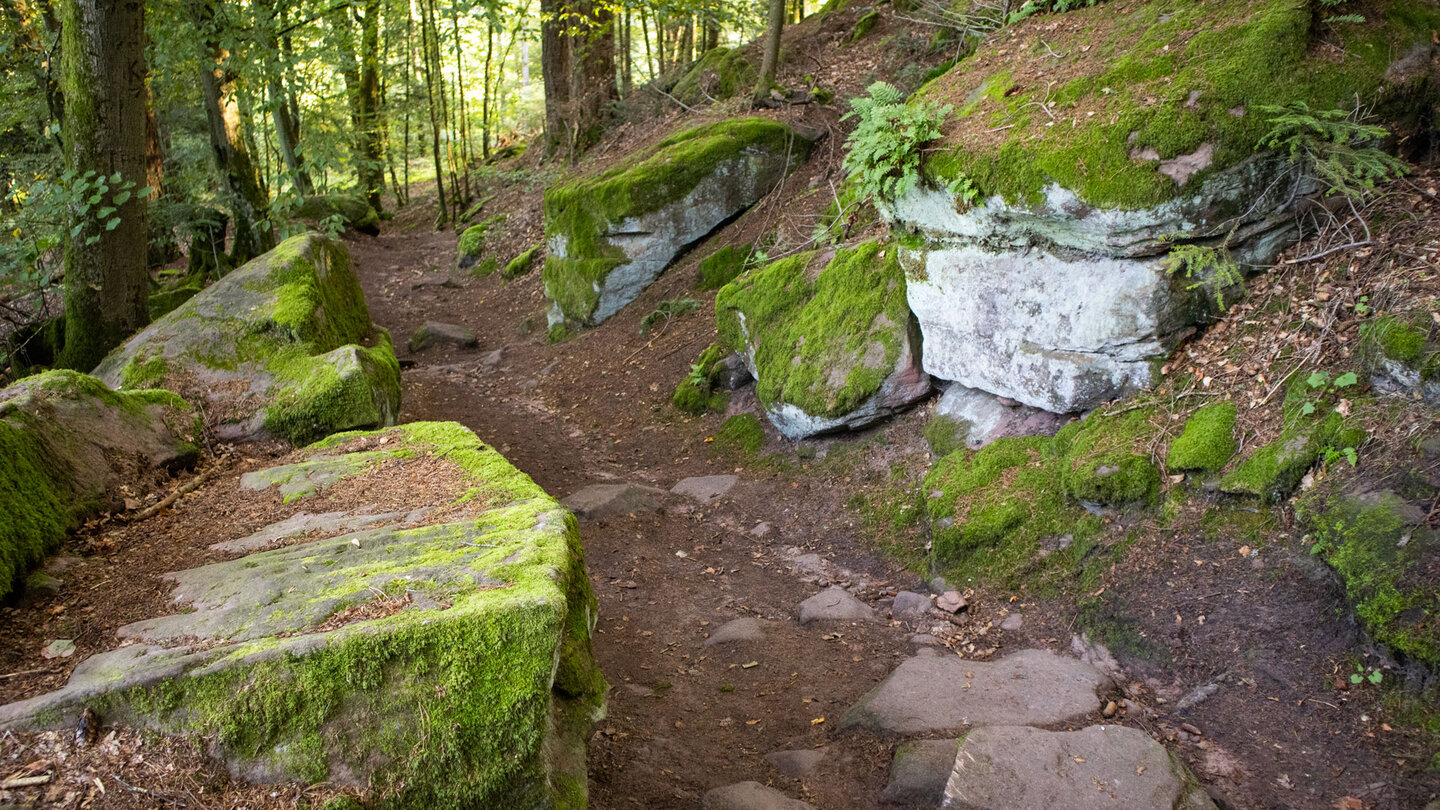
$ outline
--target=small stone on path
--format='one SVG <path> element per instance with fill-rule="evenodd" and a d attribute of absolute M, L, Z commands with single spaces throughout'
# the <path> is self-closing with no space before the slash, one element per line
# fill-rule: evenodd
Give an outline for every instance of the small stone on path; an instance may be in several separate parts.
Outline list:
<path fill-rule="evenodd" d="M 612 517 L 637 512 L 658 511 L 665 492 L 655 488 L 626 483 L 618 484 L 596 484 L 585 487 L 564 499 L 562 503 L 580 518 L 591 519 Z"/>
<path fill-rule="evenodd" d="M 814 621 L 878 621 L 873 611 L 870 607 L 842 588 L 834 586 L 805 600 L 799 605 L 799 619 L 801 624 L 808 624 Z"/>
<path fill-rule="evenodd" d="M 801 749 L 772 752 L 766 755 L 765 759 L 780 772 L 797 779 L 803 778 L 813 771 L 825 757 L 825 751 L 821 749 Z"/>
<path fill-rule="evenodd" d="M 710 637 L 705 640 L 705 646 L 739 642 L 758 641 L 763 639 L 764 635 L 763 624 L 757 619 L 750 617 L 741 617 L 730 621 L 719 627 Z"/>
<path fill-rule="evenodd" d="M 810 804 L 789 797 L 777 790 L 765 786 L 753 781 L 747 781 L 707 791 L 702 800 L 702 810 L 815 810 Z"/>
<path fill-rule="evenodd" d="M 482 356 L 479 365 L 487 370 L 493 370 L 498 367 L 502 359 L 503 349 L 496 349 Z"/>
<path fill-rule="evenodd" d="M 938 806 L 944 795 L 947 781 L 954 766 L 959 741 L 954 739 L 908 741 L 897 748 L 890 770 L 890 779 L 881 796 L 883 802 L 931 807 Z"/>
<path fill-rule="evenodd" d="M 713 475 L 709 476 L 694 477 L 683 479 L 671 489 L 671 493 L 692 498 L 703 503 L 707 503 L 725 495 L 733 488 L 738 481 L 738 476 L 732 475 Z"/>
<path fill-rule="evenodd" d="M 940 595 L 936 601 L 936 607 L 949 613 L 955 613 L 967 607 L 968 603 L 958 591 L 948 590 Z"/>
<path fill-rule="evenodd" d="M 761 522 L 754 527 L 750 532 L 751 535 L 755 537 L 763 537 L 768 535 L 772 531 L 770 524 L 767 522 Z"/>
<path fill-rule="evenodd" d="M 41 654 L 44 659 L 67 658 L 73 655 L 76 650 L 76 646 L 73 640 L 67 639 L 59 639 L 51 642 L 45 647 Z"/>
<path fill-rule="evenodd" d="M 899 591 L 894 598 L 891 610 L 891 618 L 898 620 L 917 620 L 925 617 L 931 605 L 931 599 L 929 595 L 906 591 Z"/>
<path fill-rule="evenodd" d="M 1004 726 L 974 729 L 963 741 L 945 789 L 942 810 L 998 810 L 1021 807 L 1062 808 L 1069 810 L 1214 810 L 1215 805 L 1184 767 L 1161 745 L 1140 730 L 1106 724 L 1072 732 L 1054 732 L 1026 727 Z"/>
<path fill-rule="evenodd" d="M 1105 674 L 1081 661 L 1038 649 L 1023 650 L 992 662 L 969 661 L 952 655 L 936 655 L 933 650 L 923 649 L 903 663 L 844 716 L 840 727 L 860 726 L 883 732 L 912 735 L 926 733 L 953 734 L 981 724 L 1046 725 L 1082 718 L 1097 708 L 1100 690 L 1111 682 Z"/>
<path fill-rule="evenodd" d="M 999 626 L 1002 630 L 1011 631 L 1017 631 L 1023 627 L 1024 621 L 1023 616 L 1018 613 L 1011 613 L 1002 620 Z"/>
<path fill-rule="evenodd" d="M 409 343 L 409 351 L 413 354 L 435 345 L 447 343 L 466 348 L 472 348 L 478 345 L 478 338 L 473 330 L 460 325 L 431 321 L 427 321 L 412 333 Z"/>

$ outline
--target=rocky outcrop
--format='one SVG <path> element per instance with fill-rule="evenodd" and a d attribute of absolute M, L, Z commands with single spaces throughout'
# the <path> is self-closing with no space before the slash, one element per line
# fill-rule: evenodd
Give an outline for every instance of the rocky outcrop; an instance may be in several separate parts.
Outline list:
<path fill-rule="evenodd" d="M 137 334 L 109 355 L 93 372 L 108 385 L 123 389 L 166 388 L 204 405 L 202 411 L 218 435 L 229 440 L 273 436 L 303 444 L 337 431 L 392 424 L 399 407 L 399 373 L 389 334 L 371 324 L 364 297 L 344 244 L 313 232 L 288 239 L 274 250 L 240 267 Z"/>
<path fill-rule="evenodd" d="M 294 217 L 325 228 L 329 221 L 337 220 L 343 227 L 374 236 L 379 234 L 380 215 L 361 195 L 350 193 L 333 193 L 306 197 L 294 211 Z"/>
<path fill-rule="evenodd" d="M 598 173 L 569 178 L 546 189 L 544 204 L 548 255 L 542 272 L 546 294 L 552 304 L 548 320 L 553 328 L 563 325 L 592 326 L 602 322 L 638 296 L 681 251 L 735 215 L 744 211 L 775 187 L 791 169 L 809 155 L 810 141 L 783 124 L 765 118 L 739 118 L 682 131 L 635 155 L 620 166 Z"/>
<path fill-rule="evenodd" d="M 95 378 L 69 371 L 53 371 L 30 377 L 0 391 L 0 598 L 8 594 L 22 576 L 60 542 L 67 532 L 118 503 L 120 485 L 142 483 L 148 473 L 192 462 L 198 455 L 199 425 L 193 408 L 169 391 L 114 392 Z"/>
<path fill-rule="evenodd" d="M 1123 15 L 1103 6 L 1074 11 L 1062 30 L 1043 32 L 1050 50 L 1067 55 L 1065 87 L 1013 79 L 1054 69 L 1055 56 L 992 41 L 916 95 L 954 103 L 958 119 L 947 125 L 943 142 L 927 150 L 927 182 L 884 207 L 888 218 L 915 233 L 904 253 L 910 303 L 925 337 L 925 370 L 938 377 L 1058 413 L 1084 410 L 1156 382 L 1159 360 L 1210 315 L 1234 278 L 1207 270 L 1192 278 L 1165 263 L 1173 245 L 1225 246 L 1241 269 L 1268 264 L 1296 234 L 1292 205 L 1316 187 L 1282 157 L 1256 152 L 1256 144 L 1272 125 L 1266 106 L 1302 101 L 1315 110 L 1353 107 L 1356 94 L 1395 120 L 1415 106 L 1407 72 L 1387 71 L 1387 65 L 1429 51 L 1429 23 L 1376 9 L 1374 30 L 1331 31 L 1360 57 L 1337 64 L 1311 49 L 1316 21 L 1309 9 L 1289 3 L 1225 1 L 1219 7 L 1163 2 Z M 1038 18 L 1018 26 L 1015 36 L 1025 40 Z M 1132 46 L 1141 36 L 1148 44 L 1139 56 Z"/>
<path fill-rule="evenodd" d="M 756 382 L 756 392 L 772 423 L 788 438 L 797 439 L 833 430 L 861 428 L 898 411 L 928 394 L 932 382 L 920 367 L 920 339 L 905 302 L 905 281 L 894 247 L 870 241 L 852 248 L 799 254 L 775 262 L 724 287 L 716 299 L 717 324 L 723 340 L 740 349 Z"/>
<path fill-rule="evenodd" d="M 933 420 L 949 419 L 954 425 L 956 437 L 969 449 L 978 450 L 1001 438 L 1052 435 L 1066 423 L 1067 417 L 1025 405 L 958 384 L 952 384 L 940 397 L 935 406 Z"/>
<path fill-rule="evenodd" d="M 297 513 L 324 503 L 331 487 L 383 488 L 396 463 L 425 466 L 442 488 L 400 499 L 394 522 L 375 521 L 360 530 L 296 542 L 277 529 L 277 547 L 168 576 L 178 612 L 129 624 L 118 632 L 130 644 L 82 661 L 61 691 L 0 707 L 0 728 L 69 727 L 86 706 L 105 706 L 105 719 L 204 739 L 238 776 L 254 781 L 330 782 L 369 790 L 378 806 L 444 808 L 585 807 L 585 746 L 595 720 L 603 714 L 606 685 L 590 654 L 595 610 L 575 521 L 558 503 L 465 428 L 455 423 L 416 423 L 380 432 L 340 434 L 298 453 L 285 466 L 242 478 L 243 486 L 265 493 L 267 514 Z M 287 482 L 308 481 L 308 489 L 282 494 Z"/>

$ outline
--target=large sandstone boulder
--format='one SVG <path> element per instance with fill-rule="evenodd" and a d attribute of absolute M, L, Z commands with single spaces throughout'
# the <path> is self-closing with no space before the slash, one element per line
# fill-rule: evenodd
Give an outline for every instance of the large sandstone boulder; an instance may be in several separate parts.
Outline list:
<path fill-rule="evenodd" d="M 1204 4 L 1165 0 L 1131 8 L 1102 4 L 1060 15 L 1036 15 L 1002 39 L 993 39 L 916 95 L 956 106 L 941 143 L 926 156 L 927 182 L 885 207 L 889 218 L 923 236 L 905 251 L 909 300 L 924 333 L 927 372 L 1056 413 L 1083 410 L 1155 382 L 1158 361 L 1211 313 L 1224 279 L 1169 274 L 1163 262 L 1174 244 L 1230 242 L 1230 252 L 1243 270 L 1267 264 L 1296 236 L 1293 206 L 1316 185 L 1299 177 L 1290 161 L 1255 150 L 1275 114 L 1262 108 L 1299 101 L 1319 110 L 1369 105 L 1403 129 L 1422 103 L 1420 88 L 1434 65 L 1430 33 L 1440 14 L 1393 0 L 1367 10 L 1364 24 L 1323 24 L 1308 6 L 1284 0 L 1225 0 Z M 1065 77 L 1060 84 L 1041 78 L 1056 71 Z M 1331 46 L 1352 58 L 1331 59 Z"/>
<path fill-rule="evenodd" d="M 80 523 L 108 509 L 118 498 L 119 485 L 141 482 L 147 473 L 193 461 L 198 455 L 199 423 L 191 406 L 169 391 L 114 392 L 92 377 L 69 371 L 53 371 L 30 377 L 0 391 L 0 597 L 7 595 L 20 578 Z"/>
<path fill-rule="evenodd" d="M 370 792 L 367 806 L 420 808 L 584 808 L 586 800 L 585 746 L 594 722 L 603 712 L 606 685 L 590 654 L 595 610 L 575 521 L 557 502 L 464 427 L 453 423 L 418 423 L 379 432 L 339 434 L 297 453 L 290 464 L 246 476 L 239 485 L 269 493 L 271 514 L 284 515 L 325 504 L 330 488 L 385 489 L 397 462 L 431 471 L 427 488 L 404 507 L 437 507 L 428 513 L 401 510 L 390 525 L 372 521 L 362 530 L 298 542 L 275 531 L 276 547 L 172 575 L 175 613 L 128 624 L 118 632 L 129 644 L 80 662 L 65 689 L 0 708 L 0 729 L 70 726 L 85 706 L 102 707 L 103 719 L 205 738 L 236 774 L 253 781 L 303 780 L 356 786 Z M 307 489 L 284 490 L 298 479 L 309 483 Z"/>
<path fill-rule="evenodd" d="M 343 243 L 309 232 L 289 239 L 272 251 L 235 270 L 141 332 L 110 354 L 93 372 L 106 384 L 119 388 L 166 388 L 204 405 L 202 411 L 221 438 L 240 439 L 269 435 L 301 444 L 341 430 L 392 425 L 400 400 L 398 367 L 388 333 L 372 325 L 363 294 Z"/>
<path fill-rule="evenodd" d="M 920 367 L 920 337 L 906 305 L 904 276 L 894 247 L 869 241 L 853 248 L 796 254 L 731 282 L 716 298 L 717 323 L 722 339 L 741 350 L 756 381 L 756 392 L 771 421 L 788 438 L 797 439 L 833 430 L 862 427 L 890 415 L 925 396 L 930 390 L 930 378 Z"/>
<path fill-rule="evenodd" d="M 758 201 L 809 155 L 810 142 L 783 124 L 764 118 L 740 118 L 684 130 L 606 171 L 569 178 L 546 189 L 544 204 L 548 255 L 543 271 L 545 291 L 552 304 L 549 319 L 552 329 L 562 324 L 591 326 L 602 322 L 638 296 L 683 249 Z"/>
<path fill-rule="evenodd" d="M 380 215 L 360 194 L 340 192 L 310 196 L 304 199 L 294 211 L 294 217 L 323 227 L 328 225 L 328 221 L 337 221 L 343 226 L 372 236 L 379 234 Z"/>

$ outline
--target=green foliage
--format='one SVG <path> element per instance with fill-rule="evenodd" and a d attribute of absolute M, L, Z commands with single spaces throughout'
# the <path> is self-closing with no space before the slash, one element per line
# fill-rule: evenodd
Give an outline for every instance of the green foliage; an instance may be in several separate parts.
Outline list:
<path fill-rule="evenodd" d="M 701 307 L 701 301 L 687 297 L 667 300 L 660 302 L 652 312 L 648 314 L 642 319 L 639 331 L 642 335 L 646 334 L 658 323 L 664 322 L 667 326 L 670 319 L 681 315 L 688 314 L 697 310 Z"/>
<path fill-rule="evenodd" d="M 879 200 L 892 200 L 915 188 L 920 180 L 921 146 L 941 136 L 941 124 L 954 108 L 950 105 L 939 105 L 933 102 L 906 104 L 904 94 L 892 85 L 879 80 L 867 88 L 868 97 L 857 97 L 851 101 L 851 110 L 844 118 L 859 117 L 859 123 L 846 142 L 848 149 L 843 165 L 864 195 Z"/>
<path fill-rule="evenodd" d="M 1078 8 L 1095 6 L 1104 0 L 1027 0 L 1020 8 L 1010 13 L 1006 24 L 1014 25 L 1030 16 L 1041 13 L 1063 13 Z"/>
<path fill-rule="evenodd" d="M 752 458 L 758 455 L 765 445 L 765 436 L 763 428 L 758 418 L 752 414 L 745 413 L 732 416 L 726 420 L 715 435 L 713 444 L 719 449 L 746 458 Z"/>
<path fill-rule="evenodd" d="M 1181 273 L 1191 282 L 1186 289 L 1190 290 L 1203 289 L 1215 302 L 1217 307 L 1223 311 L 1227 308 L 1225 297 L 1227 290 L 1239 290 L 1243 296 L 1244 278 L 1240 271 L 1239 266 L 1225 246 L 1211 247 L 1192 244 L 1181 244 L 1173 247 L 1161 264 L 1171 277 Z"/>
<path fill-rule="evenodd" d="M 1304 174 L 1318 182 L 1326 196 L 1338 194 L 1357 199 L 1368 195 L 1376 184 L 1409 173 L 1403 162 L 1375 146 L 1390 134 L 1384 127 L 1360 122 L 1356 113 L 1338 109 L 1312 109 L 1305 101 L 1294 101 L 1283 105 L 1260 105 L 1259 110 L 1268 115 L 1271 128 L 1259 141 L 1256 148 L 1277 150 L 1300 168 Z"/>
<path fill-rule="evenodd" d="M 112 231 L 123 223 L 117 211 L 135 196 L 150 195 L 152 188 L 140 188 L 117 173 L 107 176 L 91 170 L 81 174 L 67 169 L 56 177 L 40 176 L 27 186 L 12 186 L 7 197 L 0 201 L 0 224 L 6 232 L 0 240 L 0 277 L 27 284 L 48 282 L 59 268 L 59 251 L 67 241 L 78 238 L 89 230 L 85 244 L 99 243 L 98 230 Z"/>
<path fill-rule="evenodd" d="M 721 343 L 715 343 L 705 349 L 690 368 L 689 373 L 677 386 L 672 398 L 672 404 L 681 411 L 693 415 L 698 415 L 708 410 L 723 411 L 729 399 L 725 392 L 715 390 L 711 379 L 717 363 L 727 355 L 728 351 Z"/>

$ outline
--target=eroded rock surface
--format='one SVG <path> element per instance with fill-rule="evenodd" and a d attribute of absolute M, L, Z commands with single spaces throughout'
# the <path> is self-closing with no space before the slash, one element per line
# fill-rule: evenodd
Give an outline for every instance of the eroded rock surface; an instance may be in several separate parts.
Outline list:
<path fill-rule="evenodd" d="M 235 773 L 256 781 L 334 782 L 372 790 L 398 806 L 450 808 L 584 807 L 586 791 L 585 746 L 593 723 L 603 712 L 606 685 L 589 652 L 596 609 L 574 520 L 558 503 L 465 428 L 453 423 L 416 423 L 382 432 L 341 434 L 296 454 L 293 463 L 247 483 L 272 497 L 271 509 L 290 516 L 258 534 L 276 538 L 305 523 L 304 512 L 325 488 L 318 485 L 286 495 L 279 490 L 310 464 L 322 468 L 326 488 L 354 478 L 358 486 L 383 486 L 386 462 L 426 459 L 440 480 L 453 481 L 444 497 L 410 505 L 402 522 L 276 548 L 170 575 L 177 612 L 126 625 L 119 634 L 134 643 L 81 661 L 63 690 L 0 707 L 0 728 L 68 727 L 86 705 L 106 705 L 106 719 L 208 738 Z"/>

